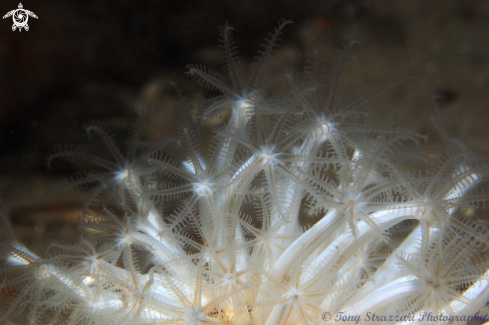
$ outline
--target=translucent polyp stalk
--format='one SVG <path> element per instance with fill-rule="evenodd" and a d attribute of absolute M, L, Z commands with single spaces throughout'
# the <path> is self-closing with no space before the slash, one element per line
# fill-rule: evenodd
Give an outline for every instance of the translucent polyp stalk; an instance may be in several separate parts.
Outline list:
<path fill-rule="evenodd" d="M 306 248 L 315 248 L 324 242 L 328 237 L 333 238 L 338 228 L 344 224 L 344 221 L 336 210 L 327 214 L 311 228 L 307 231 L 291 244 L 281 256 L 273 267 L 276 275 L 280 277 L 284 275 L 287 272 L 290 265 L 297 256 L 299 254 L 307 257 Z"/>
<path fill-rule="evenodd" d="M 138 206 L 141 211 L 148 211 L 145 218 L 140 219 L 138 226 L 138 230 L 144 233 L 152 238 L 155 245 L 156 243 L 158 247 L 153 249 L 152 252 L 160 261 L 164 261 L 170 258 L 174 255 L 180 254 L 181 255 L 186 255 L 180 245 L 176 244 L 175 242 L 171 242 L 162 236 L 160 234 L 164 226 L 163 217 L 153 205 L 154 203 L 143 200 L 139 200 Z M 133 181 L 132 195 L 136 195 L 143 192 L 141 183 L 138 178 Z"/>
<path fill-rule="evenodd" d="M 400 277 L 394 280 L 374 291 L 364 295 L 363 299 L 355 302 L 351 304 L 353 305 L 350 310 L 344 312 L 360 315 L 370 311 L 380 310 L 396 301 L 410 296 L 415 290 L 419 289 L 419 282 L 413 280 L 413 275 Z"/>
<path fill-rule="evenodd" d="M 336 239 L 338 229 L 346 223 L 343 213 L 337 210 L 328 213 L 311 228 L 302 235 L 293 243 L 287 249 L 278 260 L 274 268 L 276 275 L 283 276 L 288 269 L 290 265 L 299 254 L 303 258 L 307 257 L 322 244 L 327 243 L 335 244 L 331 241 Z M 383 212 L 378 214 L 383 216 L 376 225 L 381 229 L 387 229 L 405 220 L 410 218 L 410 216 L 405 216 L 396 212 Z M 361 236 L 366 231 L 371 229 L 365 222 L 361 221 L 356 224 L 359 229 L 357 236 Z"/>

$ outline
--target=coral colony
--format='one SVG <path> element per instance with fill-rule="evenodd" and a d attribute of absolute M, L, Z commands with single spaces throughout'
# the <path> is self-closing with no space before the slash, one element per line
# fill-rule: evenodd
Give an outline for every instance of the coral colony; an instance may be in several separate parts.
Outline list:
<path fill-rule="evenodd" d="M 353 322 L 375 324 L 467 323 L 487 317 L 489 294 L 489 229 L 474 215 L 489 198 L 483 190 L 489 166 L 452 140 L 442 147 L 426 146 L 423 136 L 403 128 L 373 124 L 366 115 L 365 105 L 402 80 L 393 82 L 359 98 L 340 97 L 341 75 L 354 42 L 347 43 L 334 68 L 327 68 L 319 51 L 310 53 L 303 75 L 284 74 L 265 81 L 263 77 L 285 26 L 292 22 L 283 20 L 265 40 L 248 74 L 242 73 L 229 24 L 219 29 L 226 78 L 201 65 L 189 65 L 187 74 L 205 87 L 219 91 L 219 95 L 206 101 L 200 110 L 203 122 L 228 114 L 227 122 L 216 130 L 212 148 L 202 153 L 194 129 L 181 125 L 178 136 L 153 142 L 143 142 L 144 122 L 152 114 L 149 110 L 132 129 L 125 152 L 121 151 L 108 130 L 98 123 L 85 126 L 89 137 L 101 143 L 107 155 L 99 157 L 76 149 L 57 149 L 49 158 L 49 162 L 61 159 L 90 166 L 89 172 L 72 179 L 70 185 L 90 188 L 80 223 L 83 233 L 75 243 L 51 242 L 44 257 L 35 256 L 19 244 L 2 240 L 1 248 L 10 256 L 0 271 L 1 287 L 10 297 L 1 310 L 0 323 L 53 324 L 133 325 L 154 324 L 316 324 Z M 110 194 L 114 204 L 97 204 L 105 194 Z"/>

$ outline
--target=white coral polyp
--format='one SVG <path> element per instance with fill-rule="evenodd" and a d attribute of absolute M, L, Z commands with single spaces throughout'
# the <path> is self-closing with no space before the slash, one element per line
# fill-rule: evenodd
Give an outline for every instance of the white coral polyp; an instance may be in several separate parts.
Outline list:
<path fill-rule="evenodd" d="M 341 72 L 355 41 L 348 43 L 336 67 L 328 70 L 317 50 L 310 54 L 304 74 L 299 79 L 288 75 L 265 81 L 261 80 L 283 29 L 290 21 L 282 20 L 265 42 L 246 79 L 242 76 L 230 25 L 220 29 L 225 68 L 230 80 L 204 67 L 191 64 L 188 73 L 200 83 L 223 94 L 205 103 L 203 116 L 209 119 L 231 109 L 230 120 L 218 129 L 211 151 L 203 154 L 189 126 L 182 127 L 178 138 L 138 147 L 138 135 L 132 135 L 126 157 L 122 155 L 107 130 L 98 125 L 89 125 L 88 133 L 102 142 L 109 153 L 107 160 L 75 150 L 57 150 L 50 159 L 67 159 L 100 167 L 104 172 L 94 172 L 73 181 L 79 185 L 94 184 L 88 198 L 80 225 L 88 231 L 75 245 L 51 242 L 45 258 L 37 257 L 18 245 L 0 241 L 0 248 L 10 254 L 9 262 L 0 269 L 0 288 L 14 293 L 0 312 L 0 324 L 10 324 L 25 309 L 25 324 L 134 325 L 165 324 L 222 324 L 273 325 L 325 323 L 329 314 L 332 322 L 340 315 L 367 324 L 406 324 L 405 318 L 398 321 L 368 321 L 366 314 L 419 317 L 423 312 L 454 317 L 465 322 L 469 316 L 489 314 L 489 259 L 484 251 L 489 248 L 489 231 L 484 223 L 464 216 L 467 210 L 475 211 L 489 199 L 483 188 L 489 172 L 489 165 L 472 157 L 460 144 L 448 145 L 443 155 L 437 147 L 438 159 L 431 159 L 419 142 L 420 134 L 393 126 L 378 126 L 367 121 L 362 108 L 390 86 L 383 86 L 358 100 L 339 100 Z M 104 191 L 114 196 L 113 204 L 92 210 L 96 198 Z M 235 100 L 245 93 L 253 94 L 252 99 Z M 418 151 L 406 146 L 407 142 L 419 144 Z M 430 323 L 424 319 L 412 324 Z M 281 89 L 276 95 L 271 89 Z"/>
<path fill-rule="evenodd" d="M 198 183 L 193 183 L 193 190 L 199 197 L 204 196 L 209 196 L 216 192 L 216 190 L 217 186 L 208 179 L 198 179 L 201 181 Z"/>
<path fill-rule="evenodd" d="M 272 167 L 278 163 L 279 161 L 277 157 L 279 155 L 273 152 L 274 147 L 264 146 L 263 145 L 260 149 L 261 152 L 256 156 L 263 165 Z"/>

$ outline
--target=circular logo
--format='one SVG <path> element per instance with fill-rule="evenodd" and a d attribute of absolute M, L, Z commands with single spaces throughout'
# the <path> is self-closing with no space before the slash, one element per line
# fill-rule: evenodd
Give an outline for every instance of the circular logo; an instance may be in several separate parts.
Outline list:
<path fill-rule="evenodd" d="M 14 23 L 18 26 L 16 27 L 22 27 L 26 25 L 28 20 L 28 16 L 25 10 L 21 9 L 17 9 L 14 15 L 13 16 Z"/>

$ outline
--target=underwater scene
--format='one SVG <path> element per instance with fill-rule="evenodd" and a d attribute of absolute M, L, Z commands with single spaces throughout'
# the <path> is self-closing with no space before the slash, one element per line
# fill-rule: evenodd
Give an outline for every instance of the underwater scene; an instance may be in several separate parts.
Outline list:
<path fill-rule="evenodd" d="M 0 324 L 92 325 L 201 324 L 489 324 L 489 215 L 485 205 L 489 199 L 489 105 L 486 99 L 489 86 L 489 3 L 484 1 L 277 0 L 208 1 L 167 1 L 1 2 L 0 38 Z"/>

